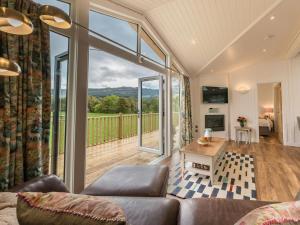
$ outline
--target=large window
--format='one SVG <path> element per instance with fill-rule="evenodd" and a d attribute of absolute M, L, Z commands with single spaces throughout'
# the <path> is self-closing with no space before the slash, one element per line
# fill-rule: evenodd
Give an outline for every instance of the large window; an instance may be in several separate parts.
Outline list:
<path fill-rule="evenodd" d="M 161 156 L 154 152 L 146 152 L 140 147 L 157 148 L 160 142 L 160 130 L 159 98 L 160 88 L 157 82 L 143 82 L 141 93 L 142 93 L 142 114 L 138 112 L 139 98 L 139 84 L 140 79 L 156 77 L 160 77 L 159 73 L 110 54 L 99 49 L 90 48 L 89 61 L 88 100 L 87 134 L 86 167 L 86 176 L 85 181 L 87 186 L 105 172 L 115 166 L 125 164 L 133 165 L 146 164 Z M 139 146 L 139 139 L 142 139 L 142 146 Z M 139 124 L 139 118 L 143 119 Z M 138 126 L 142 123 L 142 127 Z M 137 130 L 141 130 L 140 134 Z"/>
<path fill-rule="evenodd" d="M 160 64 L 165 65 L 166 63 L 166 56 L 162 51 L 151 38 L 144 30 L 143 28 L 141 31 L 141 54 L 154 61 L 159 63 Z"/>
<path fill-rule="evenodd" d="M 51 73 L 51 114 L 50 137 L 50 172 L 56 174 L 62 178 L 64 178 L 65 168 L 65 149 L 66 129 L 67 107 L 67 94 L 68 78 L 69 56 L 69 38 L 50 30 Z M 55 0 L 33 0 L 42 5 L 52 5 L 61 9 L 70 15 L 71 5 L 68 3 L 63 1 Z"/>
<path fill-rule="evenodd" d="M 126 21 L 122 20 L 109 16 L 94 11 L 90 11 L 89 25 L 90 29 L 118 43 L 135 52 L 137 51 L 137 25 Z"/>

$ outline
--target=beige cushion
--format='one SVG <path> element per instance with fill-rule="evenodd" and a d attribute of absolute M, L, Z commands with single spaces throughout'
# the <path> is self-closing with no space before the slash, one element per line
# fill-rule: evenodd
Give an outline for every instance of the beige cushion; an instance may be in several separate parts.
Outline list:
<path fill-rule="evenodd" d="M 116 204 L 102 197 L 98 197 L 55 192 L 49 193 L 39 193 L 27 192 L 27 193 L 18 193 L 17 215 L 20 225 L 64 225 L 126 225 L 126 221 L 124 211 Z"/>
<path fill-rule="evenodd" d="M 0 193 L 0 225 L 19 225 L 16 214 L 16 212 L 17 198 L 15 193 Z"/>

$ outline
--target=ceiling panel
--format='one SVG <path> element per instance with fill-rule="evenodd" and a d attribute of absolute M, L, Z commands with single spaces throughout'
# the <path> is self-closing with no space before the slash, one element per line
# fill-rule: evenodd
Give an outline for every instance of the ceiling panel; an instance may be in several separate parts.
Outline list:
<path fill-rule="evenodd" d="M 275 58 L 278 59 L 283 59 L 288 57 L 288 51 L 292 46 L 293 41 L 295 40 L 299 33 L 300 25 L 300 15 L 299 11 L 300 7 L 300 0 L 285 0 L 280 6 L 272 11 L 272 14 L 266 16 L 258 23 L 254 26 L 229 48 L 225 51 L 201 72 L 203 74 L 207 74 L 212 72 L 217 73 L 231 72 L 237 69 L 265 61 L 269 61 Z M 272 20 L 270 15 L 274 16 L 275 20 Z"/>
<path fill-rule="evenodd" d="M 116 2 L 139 11 L 145 15 L 171 49 L 176 56 L 192 76 L 198 74 L 203 67 L 219 54 L 243 32 L 269 9 L 279 2 L 279 0 L 119 0 Z"/>

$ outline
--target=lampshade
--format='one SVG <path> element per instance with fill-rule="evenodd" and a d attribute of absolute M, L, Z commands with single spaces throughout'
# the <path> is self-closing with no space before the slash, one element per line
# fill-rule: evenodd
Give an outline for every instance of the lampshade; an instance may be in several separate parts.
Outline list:
<path fill-rule="evenodd" d="M 12 61 L 0 57 L 0 76 L 17 76 L 21 73 L 21 69 L 19 65 L 16 63 Z"/>
<path fill-rule="evenodd" d="M 33 31 L 33 25 L 28 17 L 21 13 L 13 9 L 8 8 L 4 7 L 0 7 L 0 31 L 5 32 L 10 34 L 21 35 L 28 35 L 32 33 Z"/>
<path fill-rule="evenodd" d="M 69 16 L 62 10 L 56 7 L 48 5 L 43 5 L 40 9 L 40 18 L 42 21 L 50 26 L 57 28 L 63 29 L 67 29 L 71 28 L 72 24 L 72 22 Z"/>

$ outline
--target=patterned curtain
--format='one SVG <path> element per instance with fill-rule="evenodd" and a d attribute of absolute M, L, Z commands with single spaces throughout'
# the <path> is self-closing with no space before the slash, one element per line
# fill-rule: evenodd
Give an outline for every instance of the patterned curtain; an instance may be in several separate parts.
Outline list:
<path fill-rule="evenodd" d="M 49 147 L 51 92 L 50 55 L 50 49 L 49 30 L 39 19 L 38 12 L 39 10 L 38 5 L 30 0 L 0 0 L 1 6 L 13 8 L 27 15 L 31 20 L 34 26 L 34 33 L 28 36 L 24 36 L 8 35 L 4 33 L 0 33 L 0 56 L 16 61 L 21 66 L 22 74 L 18 77 L 0 77 L 0 191 L 4 191 L 11 187 L 22 183 L 35 177 L 48 173 L 49 161 Z"/>
<path fill-rule="evenodd" d="M 192 134 L 192 116 L 191 103 L 190 84 L 190 80 L 187 76 L 182 76 L 181 81 L 181 97 L 180 95 L 181 103 L 181 110 L 180 108 L 181 114 L 181 145 L 184 146 L 190 143 L 191 143 L 192 139 L 193 139 Z"/>

